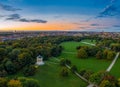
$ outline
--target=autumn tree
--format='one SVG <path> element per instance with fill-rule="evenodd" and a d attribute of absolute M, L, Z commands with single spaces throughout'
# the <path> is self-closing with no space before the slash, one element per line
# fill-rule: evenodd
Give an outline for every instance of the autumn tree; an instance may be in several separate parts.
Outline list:
<path fill-rule="evenodd" d="M 82 49 L 78 50 L 78 55 L 77 53 L 78 58 L 87 58 L 88 57 L 87 53 L 85 49 L 81 48 Z"/>
<path fill-rule="evenodd" d="M 0 87 L 7 87 L 7 79 L 5 78 L 0 78 Z"/>
<path fill-rule="evenodd" d="M 115 56 L 115 52 L 111 51 L 109 51 L 107 55 L 107 59 L 110 60 L 114 59 Z"/>
<path fill-rule="evenodd" d="M 98 51 L 96 55 L 97 60 L 98 59 L 102 59 L 103 58 L 103 54 L 102 51 Z"/>
<path fill-rule="evenodd" d="M 20 81 L 19 80 L 15 80 L 13 79 L 9 81 L 7 85 L 9 87 L 23 87 Z"/>
<path fill-rule="evenodd" d="M 69 72 L 67 68 L 65 67 L 63 67 L 60 72 L 60 74 L 63 78 L 64 77 L 68 76 Z"/>

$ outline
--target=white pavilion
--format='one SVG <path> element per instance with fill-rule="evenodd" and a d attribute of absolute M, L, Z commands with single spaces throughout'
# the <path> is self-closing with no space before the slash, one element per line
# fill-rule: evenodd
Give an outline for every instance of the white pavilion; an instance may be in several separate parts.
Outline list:
<path fill-rule="evenodd" d="M 39 65 L 44 65 L 46 63 L 43 62 L 43 58 L 40 54 L 38 57 L 37 55 L 37 60 L 36 64 Z"/>

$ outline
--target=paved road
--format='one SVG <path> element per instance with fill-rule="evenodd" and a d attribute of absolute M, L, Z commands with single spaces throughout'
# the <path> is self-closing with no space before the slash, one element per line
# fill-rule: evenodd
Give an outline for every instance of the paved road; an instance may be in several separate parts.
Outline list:
<path fill-rule="evenodd" d="M 106 72 L 110 72 L 112 68 L 116 62 L 118 58 L 120 53 L 118 52 L 115 57 L 111 64 L 110 65 L 107 69 Z"/>

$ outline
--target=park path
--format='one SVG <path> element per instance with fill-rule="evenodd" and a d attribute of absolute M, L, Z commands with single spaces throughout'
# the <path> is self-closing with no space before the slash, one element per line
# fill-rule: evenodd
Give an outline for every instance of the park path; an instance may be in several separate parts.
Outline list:
<path fill-rule="evenodd" d="M 116 62 L 118 58 L 120 53 L 118 52 L 115 57 L 111 64 L 110 65 L 107 69 L 106 72 L 110 72 L 112 68 Z M 94 46 L 96 45 L 94 44 L 92 44 L 87 42 L 83 42 L 81 43 L 88 44 Z M 105 47 L 105 48 L 110 49 L 110 48 Z"/>
<path fill-rule="evenodd" d="M 98 86 L 92 83 L 88 80 L 82 76 L 77 72 L 76 71 L 74 72 L 76 76 L 77 76 L 81 79 L 89 84 L 87 87 L 98 87 Z M 70 66 L 66 64 L 66 66 L 69 70 L 70 69 L 72 68 Z"/>
<path fill-rule="evenodd" d="M 97 87 L 98 87 L 98 86 L 92 83 L 88 80 L 82 76 L 77 72 L 76 71 L 74 72 L 76 76 L 77 76 L 82 80 L 89 84 L 87 87 L 95 87 L 93 86 Z M 55 57 L 52 57 L 58 62 L 60 62 L 60 59 L 59 59 Z M 70 69 L 72 68 L 70 66 L 66 64 L 66 66 L 69 70 Z"/>
<path fill-rule="evenodd" d="M 110 72 L 112 68 L 116 62 L 118 58 L 120 53 L 118 52 L 115 57 L 111 64 L 110 65 L 107 69 L 106 72 Z"/>
<path fill-rule="evenodd" d="M 93 46 L 97 46 L 96 45 L 91 43 L 85 42 L 80 42 L 86 44 Z"/>
<path fill-rule="evenodd" d="M 74 73 L 80 78 L 84 81 L 90 84 L 92 83 L 86 79 L 77 72 L 75 71 Z M 70 66 L 66 64 L 66 66 L 69 70 L 70 69 L 72 68 Z M 55 57 L 53 58 L 57 61 L 61 61 Z"/>
<path fill-rule="evenodd" d="M 90 84 L 90 82 L 78 73 L 75 71 L 74 73 L 80 78 L 84 81 Z M 66 64 L 66 66 L 69 70 L 70 69 L 72 68 L 70 66 Z"/>

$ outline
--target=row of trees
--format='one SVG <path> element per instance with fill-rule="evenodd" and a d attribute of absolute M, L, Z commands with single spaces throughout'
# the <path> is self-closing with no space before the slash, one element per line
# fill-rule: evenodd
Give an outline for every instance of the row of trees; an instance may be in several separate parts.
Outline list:
<path fill-rule="evenodd" d="M 103 59 L 112 60 L 115 56 L 115 51 L 112 51 L 108 49 L 103 50 L 105 49 L 101 49 L 98 47 L 93 47 L 83 46 L 79 47 L 81 46 L 77 47 L 78 51 L 77 55 L 79 59 L 80 58 L 84 58 L 82 59 L 90 57 L 93 56 L 91 57 L 96 57 L 98 59 Z"/>
<path fill-rule="evenodd" d="M 98 43 L 97 41 L 97 45 L 96 43 L 97 47 L 104 48 L 108 48 L 114 51 L 119 52 L 120 50 L 120 40 L 110 39 L 101 39 Z"/>

